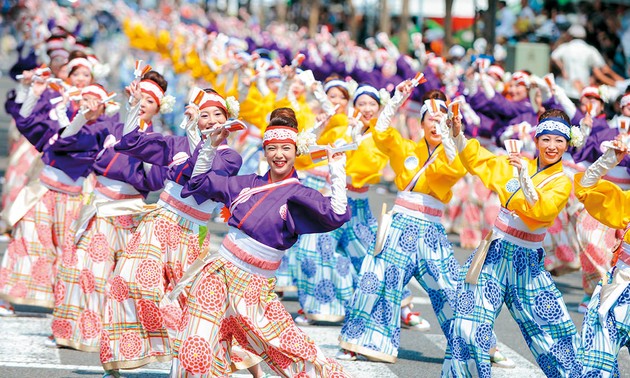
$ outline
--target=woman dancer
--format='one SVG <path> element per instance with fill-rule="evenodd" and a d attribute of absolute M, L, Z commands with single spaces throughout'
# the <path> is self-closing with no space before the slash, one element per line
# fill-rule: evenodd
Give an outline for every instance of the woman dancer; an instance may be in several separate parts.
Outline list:
<path fill-rule="evenodd" d="M 613 268 L 599 284 L 594 292 L 586 313 L 582 329 L 580 346 L 578 350 L 578 359 L 583 365 L 582 377 L 620 377 L 617 359 L 620 349 L 629 342 L 630 318 L 630 236 L 627 232 L 630 224 L 630 192 L 609 181 L 602 179 L 605 174 L 616 166 L 627 156 L 628 150 L 627 146 L 619 140 L 615 140 L 613 148 L 608 149 L 601 157 L 584 172 L 575 175 L 575 194 L 592 217 L 606 225 L 621 232 L 620 238 L 623 240 L 616 252 L 612 264 Z"/>
<path fill-rule="evenodd" d="M 442 375 L 460 377 L 471 376 L 490 377 L 490 355 L 493 325 L 504 302 L 508 306 L 537 362 L 547 376 L 567 375 L 579 368 L 575 355 L 577 340 L 576 330 L 559 292 L 548 273 L 544 269 L 544 252 L 542 245 L 546 232 L 568 200 L 572 182 L 564 175 L 561 159 L 570 141 L 574 145 L 580 142 L 579 129 L 570 127 L 568 117 L 562 111 L 550 110 L 543 114 L 536 129 L 535 140 L 539 157 L 533 160 L 525 159 L 515 152 L 507 156 L 496 156 L 481 147 L 476 139 L 466 140 L 458 124 L 453 124 L 452 133 L 462 163 L 470 173 L 478 176 L 486 186 L 497 193 L 503 206 L 490 236 L 486 238 L 488 249 L 478 248 L 465 265 L 458 288 L 457 310 L 449 340 L 453 358 L 445 358 Z"/>
<path fill-rule="evenodd" d="M 163 362 L 172 359 L 172 347 L 169 332 L 175 333 L 180 327 L 181 309 L 178 303 L 169 304 L 159 308 L 163 298 L 173 287 L 184 271 L 209 244 L 209 236 L 205 238 L 203 246 L 200 246 L 200 232 L 206 225 L 218 203 L 198 196 L 184 199 L 181 194 L 184 184 L 190 179 L 201 144 L 200 131 L 225 123 L 230 114 L 226 101 L 214 91 L 209 90 L 203 96 L 199 107 L 189 105 L 185 113 L 188 118 L 187 136 L 180 137 L 140 132 L 136 125 L 128 125 L 131 129 L 125 129 L 121 140 L 114 149 L 153 165 L 168 168 L 164 190 L 160 197 L 157 208 L 144 216 L 119 259 L 109 282 L 109 293 L 106 300 L 103 332 L 101 336 L 101 362 L 105 370 L 113 376 L 118 374 L 117 369 L 133 369 L 155 361 Z M 240 155 L 222 144 L 212 168 L 224 174 L 236 174 L 241 163 Z"/>
<path fill-rule="evenodd" d="M 211 169 L 219 146 L 227 135 L 219 129 L 215 130 L 205 144 L 183 195 L 198 195 L 222 202 L 232 210 L 229 220 L 230 229 L 218 252 L 209 258 L 205 266 L 192 283 L 185 313 L 186 325 L 176 341 L 177 354 L 170 375 L 179 377 L 189 374 L 206 377 L 224 376 L 230 373 L 230 344 L 234 337 L 244 349 L 263 357 L 272 369 L 283 376 L 344 376 L 340 366 L 326 360 L 321 350 L 295 324 L 273 292 L 274 275 L 284 251 L 295 243 L 300 234 L 331 231 L 349 219 L 345 189 L 344 156 L 329 156 L 333 196 L 326 198 L 314 190 L 300 185 L 293 167 L 296 155 L 297 121 L 292 109 L 280 108 L 272 112 L 270 122 L 263 137 L 264 153 L 271 169 L 263 176 L 251 175 L 231 177 Z"/>
<path fill-rule="evenodd" d="M 131 84 L 134 104 L 126 120 L 127 127 L 119 122 L 108 129 L 91 127 L 79 130 L 73 135 L 66 135 L 56 143 L 92 152 L 95 156 L 94 170 L 97 182 L 94 193 L 83 207 L 79 218 L 71 229 L 65 245 L 55 287 L 55 307 L 52 324 L 54 340 L 59 345 L 90 352 L 98 352 L 104 310 L 105 288 L 119 256 L 125 248 L 139 221 L 140 215 L 145 211 L 143 199 L 152 191 L 161 189 L 164 182 L 164 169 L 144 164 L 139 160 L 114 151 L 113 144 L 122 137 L 123 129 L 138 125 L 141 132 L 152 132 L 152 120 L 160 111 L 166 112 L 172 104 L 164 96 L 167 86 L 166 80 L 158 72 L 150 71 L 145 74 L 140 82 Z"/>

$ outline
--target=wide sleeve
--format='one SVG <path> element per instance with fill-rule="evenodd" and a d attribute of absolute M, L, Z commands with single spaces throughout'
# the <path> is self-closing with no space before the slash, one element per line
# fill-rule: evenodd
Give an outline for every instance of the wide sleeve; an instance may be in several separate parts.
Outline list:
<path fill-rule="evenodd" d="M 563 175 L 555 179 L 541 188 L 535 187 L 538 197 L 538 199 L 532 206 L 526 199 L 520 190 L 519 195 L 515 195 L 508 205 L 508 209 L 516 212 L 527 226 L 531 229 L 536 229 L 542 226 L 547 227 L 553 225 L 555 220 L 560 212 L 566 205 L 568 201 L 572 186 L 569 178 Z"/>
<path fill-rule="evenodd" d="M 376 147 L 373 138 L 370 136 L 361 142 L 357 150 L 347 152 L 346 174 L 351 180 L 352 186 L 359 188 L 369 184 L 375 184 L 380 181 L 381 173 L 388 161 L 388 157 Z"/>
<path fill-rule="evenodd" d="M 474 139 L 470 139 L 459 155 L 461 162 L 468 172 L 479 177 L 485 186 L 490 189 L 495 189 L 501 198 L 501 192 L 497 190 L 497 182 L 504 181 L 503 177 L 511 177 L 513 174 L 513 168 L 508 162 L 506 156 L 496 156 L 481 146 L 478 140 Z"/>
<path fill-rule="evenodd" d="M 396 181 L 400 181 L 404 183 L 408 183 L 422 166 L 423 161 L 419 163 L 417 168 L 413 170 L 407 170 L 404 163 L 407 156 L 415 155 L 416 143 L 408 139 L 402 137 L 399 131 L 392 127 L 388 127 L 385 131 L 380 132 L 375 129 L 372 133 L 374 143 L 378 149 L 389 158 L 390 164 L 396 175 Z"/>
<path fill-rule="evenodd" d="M 574 188 L 575 194 L 579 201 L 583 203 L 589 214 L 598 221 L 609 227 L 616 229 L 625 229 L 630 222 L 630 191 L 624 191 L 617 185 L 607 180 L 601 179 L 594 185 L 589 187 L 582 187 L 581 180 L 585 173 L 581 172 L 574 175 Z"/>
<path fill-rule="evenodd" d="M 348 206 L 344 214 L 336 214 L 333 210 L 330 198 L 324 196 L 316 190 L 305 187 L 301 187 L 297 194 L 290 196 L 287 200 L 287 227 L 299 235 L 303 234 L 322 233 L 328 232 L 337 229 L 350 219 L 351 215 Z"/>
<path fill-rule="evenodd" d="M 189 152 L 187 137 L 183 136 L 171 136 L 153 132 L 149 133 L 140 132 L 138 128 L 123 137 L 114 147 L 116 151 L 129 155 L 145 162 L 160 166 L 167 166 L 171 164 L 175 156 L 179 153 L 185 153 L 187 156 Z"/>
<path fill-rule="evenodd" d="M 448 203 L 452 198 L 452 188 L 461 178 L 465 176 L 467 172 L 458 156 L 451 162 L 449 162 L 443 149 L 440 149 L 438 158 L 433 163 L 429 165 L 416 183 L 415 188 L 421 188 L 425 186 L 429 188 L 427 192 L 444 203 Z"/>
<path fill-rule="evenodd" d="M 51 119 L 46 112 L 35 112 L 28 117 L 24 118 L 18 115 L 15 119 L 16 126 L 20 133 L 40 152 L 48 145 L 50 141 L 59 131 L 59 126 L 58 122 Z"/>

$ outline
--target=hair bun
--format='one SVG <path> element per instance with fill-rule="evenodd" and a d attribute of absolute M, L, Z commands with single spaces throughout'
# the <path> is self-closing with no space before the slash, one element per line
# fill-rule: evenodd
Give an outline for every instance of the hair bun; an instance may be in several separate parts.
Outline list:
<path fill-rule="evenodd" d="M 273 110 L 270 116 L 270 120 L 269 125 L 280 126 L 286 126 L 298 129 L 298 122 L 294 110 L 290 108 L 278 108 Z"/>

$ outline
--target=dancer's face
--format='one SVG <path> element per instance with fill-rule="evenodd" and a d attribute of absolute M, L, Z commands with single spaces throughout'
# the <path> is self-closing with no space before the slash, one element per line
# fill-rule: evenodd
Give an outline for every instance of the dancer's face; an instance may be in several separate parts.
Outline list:
<path fill-rule="evenodd" d="M 558 162 L 568 147 L 568 141 L 564 137 L 550 134 L 546 134 L 538 137 L 535 140 L 541 166 L 546 166 Z"/>
<path fill-rule="evenodd" d="M 271 143 L 266 145 L 264 150 L 266 159 L 270 169 L 270 175 L 273 182 L 286 178 L 293 168 L 296 156 L 296 145 L 289 143 Z"/>
<path fill-rule="evenodd" d="M 421 124 L 422 128 L 424 132 L 424 136 L 427 141 L 429 145 L 432 149 L 438 146 L 442 141 L 442 137 L 440 133 L 438 128 L 440 124 L 441 119 L 446 116 L 443 111 L 439 111 L 439 112 L 432 115 L 427 112 Z"/>
<path fill-rule="evenodd" d="M 338 114 L 346 112 L 346 108 L 348 104 L 348 98 L 346 98 L 343 92 L 339 88 L 333 87 L 328 90 L 327 95 L 328 98 L 333 105 L 338 105 L 337 112 Z"/>
<path fill-rule="evenodd" d="M 79 66 L 70 74 L 69 79 L 71 84 L 79 89 L 80 89 L 92 83 L 92 76 L 90 71 L 87 67 Z"/>
<path fill-rule="evenodd" d="M 362 95 L 357 98 L 355 104 L 355 108 L 359 110 L 362 116 L 361 121 L 366 124 L 372 119 L 378 116 L 380 106 L 378 102 L 373 98 L 368 95 Z"/>
<path fill-rule="evenodd" d="M 209 106 L 201 109 L 199 114 L 198 127 L 200 131 L 206 130 L 218 125 L 224 124 L 227 120 L 227 116 L 224 111 L 220 108 L 215 106 Z"/>
<path fill-rule="evenodd" d="M 521 101 L 528 97 L 528 92 L 527 87 L 523 86 L 525 85 L 520 85 L 512 84 L 509 89 L 509 94 L 512 101 L 516 102 Z"/>
<path fill-rule="evenodd" d="M 158 113 L 159 109 L 158 103 L 156 101 L 152 96 L 146 93 L 142 93 L 142 98 L 140 106 L 139 118 L 143 120 L 143 121 L 147 123 L 151 123 L 153 117 Z"/>

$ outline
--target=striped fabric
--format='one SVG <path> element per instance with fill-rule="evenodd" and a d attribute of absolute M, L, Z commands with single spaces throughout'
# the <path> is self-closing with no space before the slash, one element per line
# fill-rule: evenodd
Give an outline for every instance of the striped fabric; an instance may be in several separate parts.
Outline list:
<path fill-rule="evenodd" d="M 50 190 L 33 207 L 14 227 L 12 233 L 12 240 L 9 244 L 7 252 L 4 254 L 0 271 L 0 297 L 12 303 L 53 308 L 55 301 L 53 295 L 54 282 L 59 262 L 58 255 L 65 237 L 68 233 L 70 224 L 76 215 L 81 200 L 81 196 L 72 196 Z"/>
<path fill-rule="evenodd" d="M 576 228 L 577 215 L 569 211 L 580 205 L 576 197 L 571 194 L 568 204 L 560 212 L 553 225 L 548 228 L 548 233 L 543 243 L 543 247 L 546 252 L 545 266 L 547 270 L 553 270 L 557 273 L 569 272 L 578 268 L 580 264 L 578 256 L 579 246 Z"/>
<path fill-rule="evenodd" d="M 105 370 L 136 368 L 152 362 L 170 360 L 172 355 L 169 333 L 174 335 L 180 328 L 182 310 L 179 304 L 162 304 L 165 295 L 173 286 L 192 262 L 197 258 L 203 248 L 209 248 L 210 236 L 205 237 L 205 245 L 200 248 L 198 239 L 199 225 L 183 218 L 165 208 L 158 208 L 144 216 L 117 262 L 107 286 L 107 296 L 105 302 L 104 324 L 101 339 L 100 357 Z"/>
<path fill-rule="evenodd" d="M 284 377 L 348 377 L 333 359 L 327 359 L 313 341 L 295 325 L 290 315 L 279 301 L 273 291 L 275 279 L 268 279 L 258 275 L 250 274 L 238 268 L 222 257 L 218 257 L 205 267 L 203 271 L 193 281 L 188 299 L 188 306 L 183 318 L 182 330 L 174 344 L 176 352 L 171 371 L 171 376 L 182 377 L 225 377 L 232 371 L 231 350 L 232 340 L 236 340 L 241 347 L 253 354 L 261 356 L 276 373 Z"/>
<path fill-rule="evenodd" d="M 375 256 L 369 255 L 363 260 L 358 287 L 351 302 L 351 310 L 341 331 L 341 347 L 367 356 L 371 359 L 388 362 L 395 362 L 400 344 L 400 310 L 403 297 L 403 289 L 414 276 L 428 293 L 438 320 L 446 336 L 454 315 L 453 311 L 456 294 L 456 283 L 460 273 L 460 267 L 453 255 L 452 247 L 441 224 L 429 222 L 406 214 L 395 213 L 382 253 Z"/>
<path fill-rule="evenodd" d="M 53 314 L 52 328 L 57 344 L 88 352 L 99 352 L 102 327 L 102 317 L 104 312 L 105 292 L 106 283 L 110 278 L 117 260 L 133 233 L 142 216 L 125 215 L 116 217 L 94 217 L 76 245 L 74 245 L 74 226 L 71 229 L 64 248 L 55 286 L 55 308 Z"/>
<path fill-rule="evenodd" d="M 281 263 L 275 274 L 277 282 L 274 290 L 279 293 L 286 292 L 292 292 L 297 291 L 297 288 L 295 280 L 297 267 L 297 256 L 298 244 L 296 243 L 286 251 L 282 258 Z"/>
<path fill-rule="evenodd" d="M 462 270 L 458 288 L 456 315 L 453 325 L 450 341 L 453 356 L 445 359 L 442 372 L 444 376 L 460 377 L 465 376 L 490 377 L 490 356 L 488 352 L 493 343 L 492 333 L 494 322 L 502 307 L 505 303 L 520 329 L 526 342 L 540 367 L 547 377 L 558 376 L 567 377 L 579 367 L 575 354 L 578 341 L 578 335 L 561 296 L 549 273 L 544 270 L 544 249 L 528 249 L 502 239 L 497 239 L 491 243 L 476 286 L 465 282 L 464 278 L 470 266 L 472 255 Z"/>
<path fill-rule="evenodd" d="M 585 316 L 582 328 L 580 344 L 578 351 L 578 359 L 583 365 L 582 377 L 600 377 L 604 378 L 621 377 L 618 366 L 617 357 L 622 347 L 630 345 L 630 287 L 626 287 L 608 313 L 604 323 L 598 313 L 600 302 L 601 281 L 593 295 L 588 307 L 588 311 Z M 612 276 L 608 273 L 605 279 L 612 284 Z"/>
<path fill-rule="evenodd" d="M 617 243 L 615 235 L 615 230 L 608 227 L 599 222 L 589 215 L 587 211 L 583 210 L 578 216 L 577 221 L 577 238 L 580 248 L 580 252 L 579 256 L 582 267 L 582 283 L 586 294 L 591 295 L 597 286 L 598 282 L 602 279 L 611 268 L 610 263 L 612 257 L 612 253 Z"/>

